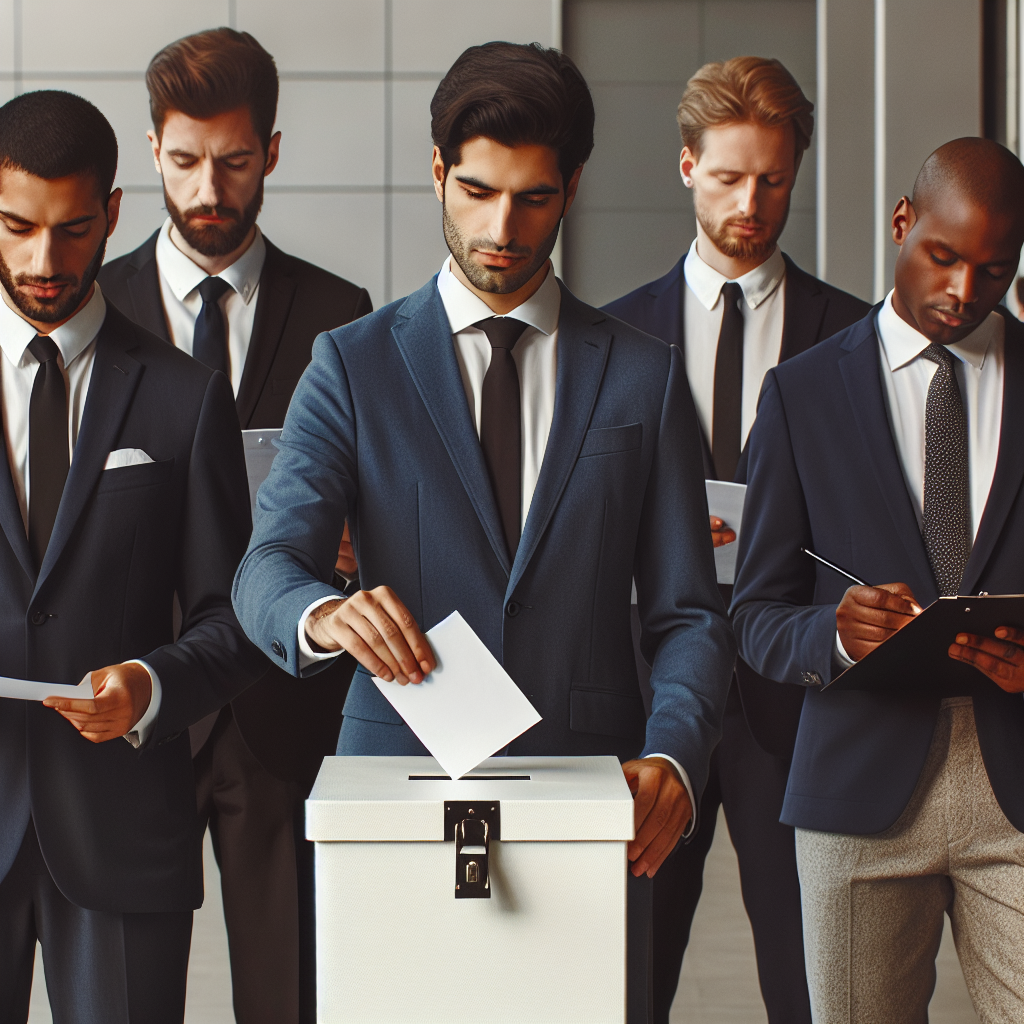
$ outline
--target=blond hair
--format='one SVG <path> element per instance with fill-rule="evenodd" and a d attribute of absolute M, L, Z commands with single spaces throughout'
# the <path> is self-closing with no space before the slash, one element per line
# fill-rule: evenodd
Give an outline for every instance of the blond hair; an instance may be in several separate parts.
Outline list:
<path fill-rule="evenodd" d="M 752 123 L 767 127 L 793 125 L 797 158 L 809 147 L 813 124 L 813 104 L 808 100 L 791 74 L 779 60 L 752 56 L 744 56 L 706 64 L 689 80 L 677 110 L 677 119 L 683 143 L 698 157 L 704 130 L 732 123 Z"/>

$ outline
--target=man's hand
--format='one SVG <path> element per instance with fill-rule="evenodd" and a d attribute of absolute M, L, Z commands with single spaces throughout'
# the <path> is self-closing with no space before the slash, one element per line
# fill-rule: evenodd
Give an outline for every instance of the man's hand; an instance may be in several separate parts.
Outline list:
<path fill-rule="evenodd" d="M 720 517 L 710 516 L 710 526 L 714 548 L 717 548 L 736 541 L 736 535 L 735 531 L 728 527 Z"/>
<path fill-rule="evenodd" d="M 389 587 L 382 586 L 370 591 L 361 590 L 346 600 L 327 602 L 314 610 L 307 619 L 306 633 L 310 640 L 326 651 L 346 650 L 368 671 L 386 681 L 396 680 L 403 685 L 409 682 L 419 683 L 437 666 L 433 651 L 406 607 Z"/>
<path fill-rule="evenodd" d="M 147 670 L 140 664 L 130 663 L 110 666 L 91 672 L 94 699 L 74 699 L 51 697 L 43 701 L 44 706 L 55 709 L 78 729 L 85 738 L 97 744 L 123 736 L 131 731 L 144 715 L 152 697 L 152 681 Z"/>
<path fill-rule="evenodd" d="M 671 853 L 689 822 L 693 812 L 688 793 L 675 767 L 664 758 L 654 757 L 625 762 L 622 768 L 634 799 L 635 839 L 626 847 L 632 875 L 639 877 L 645 873 L 652 878 L 667 856 Z"/>
<path fill-rule="evenodd" d="M 923 611 L 908 586 L 902 582 L 876 586 L 853 586 L 847 590 L 836 612 L 837 629 L 844 649 L 854 662 L 859 661 Z"/>
<path fill-rule="evenodd" d="M 346 520 L 342 539 L 340 543 L 335 569 L 345 577 L 355 577 L 358 573 L 358 567 L 350 537 L 349 525 Z"/>
<path fill-rule="evenodd" d="M 1010 693 L 1024 693 L 1024 630 L 1006 626 L 995 629 L 995 639 L 962 633 L 958 635 L 948 651 L 950 657 L 975 667 L 985 674 L 1004 690 Z"/>

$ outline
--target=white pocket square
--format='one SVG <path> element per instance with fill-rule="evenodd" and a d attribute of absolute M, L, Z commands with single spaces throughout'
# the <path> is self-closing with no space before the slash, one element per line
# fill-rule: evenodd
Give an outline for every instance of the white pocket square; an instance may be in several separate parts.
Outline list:
<path fill-rule="evenodd" d="M 109 453 L 103 469 L 106 470 L 153 463 L 154 461 L 144 450 L 136 448 L 127 448 L 113 451 Z"/>

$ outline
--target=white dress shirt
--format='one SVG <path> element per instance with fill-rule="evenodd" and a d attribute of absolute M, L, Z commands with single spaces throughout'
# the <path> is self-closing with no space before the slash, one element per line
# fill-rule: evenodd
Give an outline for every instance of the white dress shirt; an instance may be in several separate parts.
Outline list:
<path fill-rule="evenodd" d="M 3 424 L 8 462 L 25 529 L 27 534 L 31 482 L 29 459 L 29 419 L 31 396 L 39 364 L 27 348 L 38 332 L 34 326 L 24 319 L 13 308 L 5 291 L 0 297 L 0 388 L 3 406 Z M 98 282 L 90 299 L 74 317 L 48 334 L 59 350 L 58 364 L 64 376 L 68 399 L 68 436 L 69 466 L 72 461 L 80 430 L 95 358 L 95 339 L 105 319 L 106 305 Z M 152 682 L 152 694 L 148 709 L 127 738 L 136 746 L 144 742 L 158 714 L 161 701 L 160 683 L 155 671 L 144 662 L 139 661 L 147 670 Z"/>
<path fill-rule="evenodd" d="M 541 469 L 554 413 L 557 373 L 557 340 L 561 293 L 553 268 L 549 268 L 547 275 L 537 291 L 507 315 L 528 325 L 512 351 L 520 379 L 522 430 L 522 523 L 526 522 Z M 490 364 L 492 350 L 486 334 L 473 324 L 496 314 L 485 303 L 452 274 L 450 256 L 444 262 L 435 282 L 449 322 L 464 388 L 474 426 L 479 438 L 483 381 Z M 308 641 L 304 627 L 309 614 L 323 603 L 343 597 L 339 594 L 319 599 L 303 611 L 298 624 L 300 670 L 316 661 L 337 657 L 342 651 L 314 652 Z M 687 773 L 680 763 L 667 754 L 650 754 L 669 761 L 677 770 L 687 791 L 692 807 L 696 808 L 692 787 Z M 695 814 L 688 824 L 684 835 L 693 830 Z"/>
<path fill-rule="evenodd" d="M 224 316 L 227 333 L 230 381 L 234 392 L 237 396 L 252 335 L 260 280 L 266 254 L 266 244 L 257 225 L 254 238 L 247 250 L 229 267 L 217 275 L 232 287 L 218 300 Z M 192 356 L 195 323 L 204 303 L 197 287 L 210 275 L 174 245 L 170 237 L 171 221 L 169 217 L 161 229 L 156 246 L 156 256 L 162 303 L 172 343 Z"/>
<path fill-rule="evenodd" d="M 896 313 L 891 290 L 878 313 L 877 324 L 883 378 L 890 422 L 906 485 L 920 526 L 923 520 L 926 434 L 925 414 L 928 390 L 938 365 L 920 355 L 932 343 Z M 1004 320 L 995 311 L 963 340 L 946 348 L 955 357 L 954 366 L 967 420 L 972 534 L 975 538 L 992 485 L 998 453 L 1002 414 L 1004 371 Z M 837 634 L 837 651 L 845 665 L 852 664 Z"/>
<path fill-rule="evenodd" d="M 742 401 L 741 406 L 741 446 L 745 443 L 755 418 L 758 399 L 765 374 L 779 362 L 783 333 L 785 260 L 777 247 L 772 255 L 761 265 L 736 280 L 742 291 L 744 306 Z M 724 306 L 721 296 L 722 287 L 730 280 L 710 266 L 698 255 L 696 238 L 684 259 L 683 272 L 689 294 L 684 301 L 684 352 L 687 376 L 699 418 L 709 443 L 713 441 L 712 435 L 715 362 Z"/>

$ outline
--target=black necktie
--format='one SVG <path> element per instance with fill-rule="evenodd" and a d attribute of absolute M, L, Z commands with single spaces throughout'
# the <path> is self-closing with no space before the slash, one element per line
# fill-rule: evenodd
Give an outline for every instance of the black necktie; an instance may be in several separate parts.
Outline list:
<path fill-rule="evenodd" d="M 219 300 L 232 286 L 220 277 L 207 277 L 197 288 L 204 302 L 195 324 L 193 340 L 193 357 L 213 369 L 219 370 L 229 377 L 227 341 L 224 317 L 219 305 Z"/>
<path fill-rule="evenodd" d="M 37 569 L 41 566 L 50 538 L 69 469 L 68 402 L 65 380 L 57 359 L 60 350 L 49 336 L 37 335 L 29 344 L 28 349 L 40 364 L 36 374 L 31 395 L 29 417 L 29 542 Z"/>
<path fill-rule="evenodd" d="M 520 382 L 512 351 L 527 326 L 524 322 L 508 317 L 490 317 L 474 324 L 486 334 L 492 348 L 491 360 L 483 382 L 482 390 L 480 440 L 503 526 L 510 558 L 514 561 L 521 533 L 522 474 L 521 459 L 521 411 Z"/>
<path fill-rule="evenodd" d="M 717 349 L 714 377 L 712 426 L 712 456 L 716 474 L 720 480 L 730 481 L 734 478 L 741 451 L 741 431 L 743 352 L 743 314 L 741 309 L 742 289 L 736 282 L 728 282 L 722 287 L 723 315 Z"/>
<path fill-rule="evenodd" d="M 938 364 L 927 394 L 925 420 L 926 430 L 924 492 L 922 531 L 928 556 L 940 595 L 949 596 L 958 594 L 970 553 L 972 536 L 969 473 L 968 428 L 951 353 L 943 345 L 932 344 L 921 353 L 923 357 Z"/>

